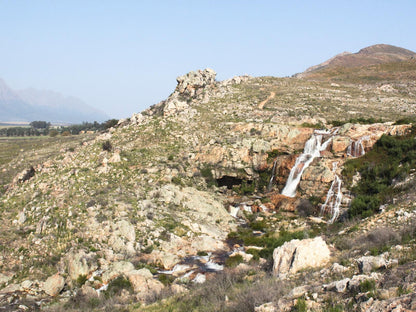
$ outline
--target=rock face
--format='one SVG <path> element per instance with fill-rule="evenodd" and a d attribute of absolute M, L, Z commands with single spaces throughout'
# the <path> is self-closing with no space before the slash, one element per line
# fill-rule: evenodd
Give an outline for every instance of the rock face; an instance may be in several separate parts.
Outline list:
<path fill-rule="evenodd" d="M 295 273 L 302 269 L 310 267 L 318 267 L 326 264 L 330 259 L 330 251 L 325 241 L 320 237 L 313 238 L 315 239 L 294 240 L 287 242 L 282 246 L 275 249 L 273 253 L 273 258 L 274 262 L 273 267 L 273 274 L 277 276 L 285 275 L 289 273 Z"/>

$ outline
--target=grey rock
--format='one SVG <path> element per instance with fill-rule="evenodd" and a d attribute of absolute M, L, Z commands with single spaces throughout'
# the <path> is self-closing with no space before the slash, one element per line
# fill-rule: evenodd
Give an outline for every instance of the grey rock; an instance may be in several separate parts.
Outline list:
<path fill-rule="evenodd" d="M 273 267 L 273 274 L 278 276 L 290 273 L 295 273 L 300 270 L 309 267 L 318 267 L 326 264 L 330 259 L 330 251 L 324 240 L 320 237 L 312 239 L 297 240 L 297 239 L 287 242 L 282 246 L 275 249 L 273 253 L 273 258 L 274 262 Z"/>
<path fill-rule="evenodd" d="M 377 256 L 364 256 L 358 259 L 357 258 L 357 262 L 360 273 L 368 273 L 372 271 L 373 270 L 381 268 L 386 268 L 388 264 L 388 262 L 385 258 L 384 253 L 383 255 Z"/>

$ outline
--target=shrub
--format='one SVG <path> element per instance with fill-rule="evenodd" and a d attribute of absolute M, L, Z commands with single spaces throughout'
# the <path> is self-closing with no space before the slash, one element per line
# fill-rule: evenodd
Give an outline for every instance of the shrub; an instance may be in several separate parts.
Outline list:
<path fill-rule="evenodd" d="M 50 130 L 49 132 L 49 136 L 51 137 L 55 137 L 60 133 L 58 131 L 53 129 L 54 130 Z"/>
<path fill-rule="evenodd" d="M 158 275 L 158 279 L 163 285 L 167 286 L 171 284 L 172 284 L 175 279 L 176 278 L 171 275 L 164 274 L 160 274 Z"/>
<path fill-rule="evenodd" d="M 103 151 L 111 151 L 112 149 L 112 145 L 110 141 L 108 140 L 106 140 L 106 141 L 102 143 L 102 147 Z"/>
<path fill-rule="evenodd" d="M 87 280 L 87 275 L 82 274 L 80 275 L 79 275 L 76 281 L 77 286 L 80 287 L 85 284 L 85 283 Z"/>
<path fill-rule="evenodd" d="M 311 202 L 307 199 L 301 199 L 299 203 L 296 208 L 297 214 L 303 217 L 307 217 L 312 215 L 316 212 L 315 209 L 315 208 Z"/>
<path fill-rule="evenodd" d="M 366 292 L 375 291 L 376 287 L 375 281 L 371 279 L 367 279 L 367 280 L 362 281 L 359 286 L 360 293 L 361 292 Z"/>
<path fill-rule="evenodd" d="M 208 187 L 212 186 L 217 185 L 217 183 L 212 173 L 212 167 L 208 165 L 204 165 L 200 170 L 200 172 L 202 176 L 205 180 L 207 184 Z"/>
<path fill-rule="evenodd" d="M 229 268 L 235 267 L 239 264 L 243 262 L 243 257 L 239 254 L 237 254 L 237 255 L 229 257 L 230 258 L 226 259 L 225 264 L 226 267 L 231 267 Z"/>
<path fill-rule="evenodd" d="M 118 120 L 116 119 L 112 119 L 105 121 L 102 125 L 102 126 L 104 129 L 108 129 L 117 125 L 118 124 Z"/>
<path fill-rule="evenodd" d="M 293 308 L 292 311 L 301 312 L 306 312 L 307 310 L 306 300 L 304 298 L 301 298 L 297 299 L 296 303 Z"/>
<path fill-rule="evenodd" d="M 123 290 L 126 290 L 132 293 L 133 289 L 131 282 L 125 277 L 123 276 L 118 276 L 118 277 L 112 280 L 108 285 L 108 287 L 104 294 L 106 298 L 110 298 L 111 297 L 120 295 Z"/>

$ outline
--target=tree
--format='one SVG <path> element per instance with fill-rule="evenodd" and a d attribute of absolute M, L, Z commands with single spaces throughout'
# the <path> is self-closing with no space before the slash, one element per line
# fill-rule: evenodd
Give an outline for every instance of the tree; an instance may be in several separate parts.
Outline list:
<path fill-rule="evenodd" d="M 42 121 L 32 121 L 30 124 L 30 126 L 36 129 L 48 129 L 51 125 L 51 123 L 50 122 Z"/>

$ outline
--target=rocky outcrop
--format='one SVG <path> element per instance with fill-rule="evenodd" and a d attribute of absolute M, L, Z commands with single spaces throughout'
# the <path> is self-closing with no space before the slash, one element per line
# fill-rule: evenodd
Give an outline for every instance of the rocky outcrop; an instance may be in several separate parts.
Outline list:
<path fill-rule="evenodd" d="M 273 258 L 274 262 L 273 267 L 273 274 L 277 276 L 283 276 L 289 273 L 295 273 L 300 270 L 310 267 L 315 268 L 325 265 L 330 259 L 330 251 L 324 240 L 320 237 L 312 239 L 297 240 L 297 239 L 287 242 L 282 246 L 275 249 L 273 253 Z"/>
<path fill-rule="evenodd" d="M 182 76 L 177 77 L 177 86 L 174 92 L 169 96 L 167 100 L 163 101 L 155 106 L 154 109 L 162 111 L 164 117 L 174 115 L 180 112 L 186 111 L 191 114 L 192 112 L 189 105 L 192 100 L 201 97 L 208 86 L 215 84 L 215 78 L 216 74 L 214 70 L 210 69 L 192 71 Z"/>
<path fill-rule="evenodd" d="M 178 84 L 175 90 L 177 92 L 181 95 L 188 96 L 193 98 L 199 95 L 206 86 L 215 83 L 216 72 L 213 70 L 208 68 L 203 70 L 192 71 L 184 75 L 177 77 Z"/>

